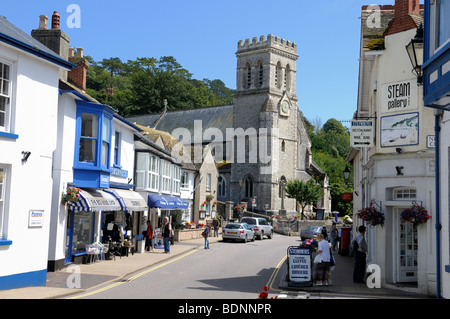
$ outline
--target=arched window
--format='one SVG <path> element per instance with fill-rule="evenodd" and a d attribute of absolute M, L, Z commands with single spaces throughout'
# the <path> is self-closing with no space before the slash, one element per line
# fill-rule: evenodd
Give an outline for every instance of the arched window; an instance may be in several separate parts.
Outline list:
<path fill-rule="evenodd" d="M 246 66 L 246 79 L 245 86 L 247 89 L 251 87 L 251 67 L 249 63 L 247 63 Z"/>
<path fill-rule="evenodd" d="M 249 175 L 248 175 L 244 178 L 244 182 L 243 184 L 244 188 L 244 192 L 245 198 L 248 198 L 253 197 L 253 178 Z"/>
<path fill-rule="evenodd" d="M 281 152 L 285 152 L 285 150 L 286 144 L 284 139 L 281 144 Z"/>
<path fill-rule="evenodd" d="M 261 61 L 259 61 L 258 64 L 258 85 L 260 88 L 263 84 L 264 73 L 263 70 L 263 65 Z"/>
<path fill-rule="evenodd" d="M 282 71 L 281 64 L 282 63 L 278 62 L 276 67 L 275 74 L 275 85 L 278 89 L 279 88 L 281 87 L 281 83 Z"/>
<path fill-rule="evenodd" d="M 218 192 L 218 197 L 222 197 L 222 198 L 226 196 L 226 183 L 225 178 L 221 175 L 219 175 L 218 180 L 218 188 L 217 186 Z"/>
<path fill-rule="evenodd" d="M 291 83 L 291 73 L 290 66 L 289 63 L 286 67 L 285 74 L 285 90 L 289 92 L 290 91 Z"/>

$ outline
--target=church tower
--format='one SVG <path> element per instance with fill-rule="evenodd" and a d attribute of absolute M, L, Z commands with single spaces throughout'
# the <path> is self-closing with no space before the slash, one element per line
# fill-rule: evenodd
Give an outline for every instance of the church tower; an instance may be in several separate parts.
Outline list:
<path fill-rule="evenodd" d="M 255 196 L 257 209 L 277 212 L 281 209 L 295 211 L 295 200 L 282 198 L 282 181 L 298 178 L 298 172 L 305 164 L 305 153 L 300 146 L 304 131 L 304 127 L 299 115 L 296 92 L 296 62 L 298 58 L 297 45 L 269 34 L 267 39 L 263 36 L 251 40 L 239 41 L 236 54 L 237 58 L 237 83 L 233 114 L 233 125 L 235 132 L 232 145 L 233 163 L 231 169 L 231 199 L 235 202 L 245 201 L 251 206 L 251 199 Z"/>

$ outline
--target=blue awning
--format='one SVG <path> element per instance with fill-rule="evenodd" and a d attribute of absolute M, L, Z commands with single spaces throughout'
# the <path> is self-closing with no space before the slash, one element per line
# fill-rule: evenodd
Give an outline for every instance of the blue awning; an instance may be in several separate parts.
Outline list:
<path fill-rule="evenodd" d="M 178 197 L 150 194 L 148 196 L 148 206 L 152 208 L 173 209 L 187 209 L 188 207 L 188 203 L 184 200 Z"/>

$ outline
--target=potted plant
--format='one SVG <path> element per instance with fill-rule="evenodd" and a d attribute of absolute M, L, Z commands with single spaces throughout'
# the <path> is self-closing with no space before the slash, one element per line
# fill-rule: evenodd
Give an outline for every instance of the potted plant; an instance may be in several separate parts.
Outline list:
<path fill-rule="evenodd" d="M 423 224 L 427 222 L 431 217 L 428 213 L 428 212 L 424 207 L 417 205 L 415 205 L 402 211 L 401 216 L 402 221 L 406 222 L 410 222 L 414 224 L 414 225 Z"/>

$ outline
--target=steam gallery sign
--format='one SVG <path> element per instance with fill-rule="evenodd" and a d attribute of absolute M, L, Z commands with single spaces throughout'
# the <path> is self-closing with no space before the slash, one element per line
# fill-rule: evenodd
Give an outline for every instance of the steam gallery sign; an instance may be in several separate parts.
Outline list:
<path fill-rule="evenodd" d="M 384 113 L 409 110 L 417 109 L 418 105 L 418 93 L 417 84 L 412 80 L 407 80 L 409 81 L 395 82 L 382 85 L 381 108 L 381 112 Z"/>
<path fill-rule="evenodd" d="M 352 120 L 351 123 L 350 138 L 350 142 L 352 147 L 371 147 L 375 145 L 373 145 L 374 135 L 374 121 L 370 120 Z"/>

